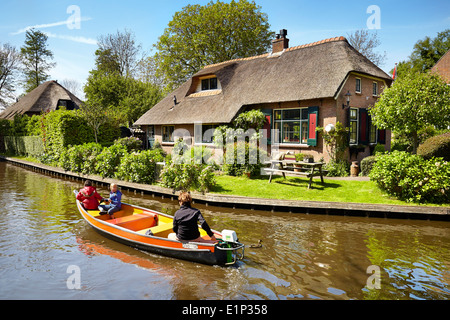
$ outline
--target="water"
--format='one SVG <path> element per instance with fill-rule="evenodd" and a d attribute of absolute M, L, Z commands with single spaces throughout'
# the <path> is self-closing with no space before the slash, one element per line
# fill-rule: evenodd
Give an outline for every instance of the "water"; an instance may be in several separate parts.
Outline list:
<path fill-rule="evenodd" d="M 72 190 L 81 188 L 81 183 L 42 175 L 0 161 L 0 247 L 0 299 L 283 299 L 450 299 L 450 223 L 438 222 L 277 213 L 198 206 L 213 229 L 221 230 L 226 228 L 236 230 L 241 242 L 250 245 L 262 240 L 263 248 L 246 248 L 246 258 L 235 267 L 229 268 L 206 266 L 142 252 L 102 237 L 90 228 L 77 211 Z M 177 204 L 173 201 L 137 195 L 124 191 L 124 201 L 172 214 L 177 210 Z M 69 289 L 73 272 L 71 266 L 79 269 L 80 289 Z M 370 267 L 380 270 L 379 289 L 375 286 L 377 278 Z M 106 196 L 108 190 L 99 188 L 100 193 Z"/>

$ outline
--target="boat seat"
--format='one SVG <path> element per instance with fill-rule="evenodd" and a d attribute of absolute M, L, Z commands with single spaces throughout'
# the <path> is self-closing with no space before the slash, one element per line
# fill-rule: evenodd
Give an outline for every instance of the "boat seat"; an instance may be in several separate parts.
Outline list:
<path fill-rule="evenodd" d="M 157 215 L 144 214 L 133 214 L 135 215 L 124 216 L 124 217 L 108 220 L 109 223 L 129 229 L 133 231 L 136 231 L 156 226 L 158 221 Z"/>
<path fill-rule="evenodd" d="M 141 234 L 146 234 L 149 230 L 151 231 L 153 236 L 167 238 L 168 234 L 173 233 L 172 227 L 173 229 L 173 223 L 172 222 L 168 223 L 160 223 L 159 225 L 136 231 Z"/>

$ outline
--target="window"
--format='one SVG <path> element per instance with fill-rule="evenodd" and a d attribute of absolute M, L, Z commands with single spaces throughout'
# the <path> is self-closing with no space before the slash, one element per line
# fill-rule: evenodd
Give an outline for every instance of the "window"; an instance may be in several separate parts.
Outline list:
<path fill-rule="evenodd" d="M 356 87 L 355 89 L 356 93 L 361 93 L 362 91 L 361 83 L 361 79 L 360 78 L 356 78 Z"/>
<path fill-rule="evenodd" d="M 214 90 L 218 89 L 218 85 L 217 78 L 208 78 L 210 79 L 205 79 L 201 80 L 201 85 L 202 91 L 210 90 Z"/>
<path fill-rule="evenodd" d="M 377 142 L 377 130 L 376 126 L 372 124 L 371 120 L 370 122 L 369 135 L 369 143 L 372 144 L 376 144 Z"/>
<path fill-rule="evenodd" d="M 350 110 L 350 131 L 349 136 L 350 134 L 350 139 L 349 143 L 352 144 L 357 144 L 358 140 L 358 109 L 352 108 Z"/>
<path fill-rule="evenodd" d="M 164 142 L 168 142 L 173 143 L 174 141 L 174 126 L 163 126 L 162 129 L 162 141 Z"/>
<path fill-rule="evenodd" d="M 378 96 L 378 84 L 377 82 L 373 82 L 373 96 Z"/>
<path fill-rule="evenodd" d="M 296 109 L 274 110 L 274 129 L 277 130 L 278 134 L 275 138 L 275 142 L 282 143 L 306 144 L 308 139 L 308 108 L 304 108 L 300 109 Z"/>
<path fill-rule="evenodd" d="M 195 138 L 195 144 L 210 144 L 214 142 L 214 132 L 218 125 L 211 125 L 195 124 L 194 132 Z"/>

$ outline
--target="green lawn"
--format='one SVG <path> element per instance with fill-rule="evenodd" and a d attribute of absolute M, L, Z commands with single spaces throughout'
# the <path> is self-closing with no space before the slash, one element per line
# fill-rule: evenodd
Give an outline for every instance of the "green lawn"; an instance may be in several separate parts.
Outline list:
<path fill-rule="evenodd" d="M 282 177 L 274 177 L 271 184 L 267 183 L 269 178 L 265 176 L 253 178 L 239 177 L 234 177 L 223 175 L 216 177 L 217 185 L 210 193 L 274 199 L 300 200 L 309 201 L 321 201 L 342 202 L 365 203 L 403 205 L 414 205 L 392 198 L 385 194 L 371 181 L 326 180 L 322 186 L 320 179 L 316 178 L 313 180 L 312 189 L 307 189 L 309 179 L 293 177 L 288 176 L 286 180 Z"/>

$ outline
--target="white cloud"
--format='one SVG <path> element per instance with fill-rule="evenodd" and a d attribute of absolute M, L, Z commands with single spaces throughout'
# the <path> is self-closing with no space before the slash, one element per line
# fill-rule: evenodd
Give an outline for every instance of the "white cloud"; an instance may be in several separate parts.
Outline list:
<path fill-rule="evenodd" d="M 97 45 L 97 41 L 96 39 L 88 38 L 80 36 L 76 36 L 62 35 L 54 34 L 49 32 L 45 32 L 46 35 L 50 38 L 55 38 L 72 41 L 80 43 L 88 44 L 93 45 Z"/>
<path fill-rule="evenodd" d="M 68 20 L 63 20 L 65 21 L 61 21 L 52 23 L 43 24 L 28 26 L 19 30 L 10 34 L 14 35 L 17 35 L 25 32 L 32 29 L 42 29 L 60 26 L 62 25 L 66 25 L 68 24 Z M 86 17 L 81 17 L 81 21 L 87 21 L 92 20 L 92 18 Z"/>

